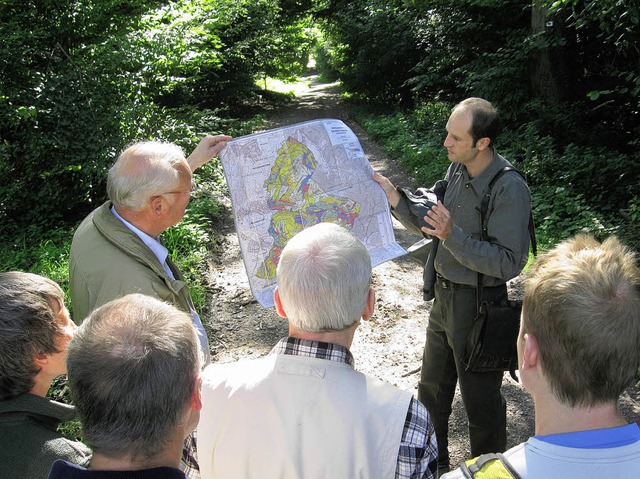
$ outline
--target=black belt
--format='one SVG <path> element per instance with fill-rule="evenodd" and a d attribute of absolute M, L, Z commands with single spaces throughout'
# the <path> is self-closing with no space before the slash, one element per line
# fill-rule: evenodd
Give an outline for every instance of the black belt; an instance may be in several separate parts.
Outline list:
<path fill-rule="evenodd" d="M 444 289 L 476 289 L 476 285 L 459 284 L 448 280 L 438 273 L 436 273 L 437 283 Z"/>
<path fill-rule="evenodd" d="M 471 285 L 455 283 L 445 278 L 437 272 L 436 275 L 437 283 L 444 289 L 471 289 L 476 290 L 476 285 Z M 492 287 L 483 286 L 483 289 L 490 290 L 497 288 L 501 288 L 505 287 L 504 283 L 503 285 L 491 286 Z"/>

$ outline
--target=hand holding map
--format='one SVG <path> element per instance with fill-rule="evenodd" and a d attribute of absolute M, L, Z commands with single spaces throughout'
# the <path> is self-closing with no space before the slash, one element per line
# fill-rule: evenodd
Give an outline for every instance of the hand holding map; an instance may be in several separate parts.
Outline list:
<path fill-rule="evenodd" d="M 281 252 L 289 238 L 305 228 L 321 222 L 334 222 L 350 230 L 363 241 L 371 254 L 373 266 L 407 253 L 395 241 L 387 200 L 383 191 L 371 178 L 373 171 L 354 133 L 342 121 L 325 119 L 306 122 L 231 140 L 220 155 L 230 191 L 238 237 L 251 289 L 257 300 L 265 307 L 272 307 L 277 265 Z"/>

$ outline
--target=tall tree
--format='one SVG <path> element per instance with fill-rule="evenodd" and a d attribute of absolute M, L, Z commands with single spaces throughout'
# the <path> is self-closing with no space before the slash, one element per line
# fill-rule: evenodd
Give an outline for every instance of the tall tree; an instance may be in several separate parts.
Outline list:
<path fill-rule="evenodd" d="M 559 18 L 550 15 L 549 9 L 543 0 L 533 0 L 531 10 L 531 34 L 532 44 L 530 77 L 534 94 L 549 103 L 559 102 L 565 77 L 564 57 L 558 52 L 563 42 L 564 22 Z"/>

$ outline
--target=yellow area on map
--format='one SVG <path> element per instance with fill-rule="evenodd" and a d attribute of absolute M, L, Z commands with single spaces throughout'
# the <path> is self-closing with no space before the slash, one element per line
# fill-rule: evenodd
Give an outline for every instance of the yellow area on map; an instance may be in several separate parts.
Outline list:
<path fill-rule="evenodd" d="M 317 161 L 307 146 L 290 136 L 278 150 L 278 156 L 264 185 L 269 194 L 268 201 L 269 208 L 276 211 L 272 217 L 268 231 L 273 240 L 273 244 L 267 256 L 256 274 L 259 278 L 268 279 L 275 278 L 277 266 L 282 250 L 290 238 L 303 229 L 321 222 L 333 222 L 350 229 L 360 211 L 360 205 L 351 199 L 328 194 L 311 178 L 317 166 Z"/>

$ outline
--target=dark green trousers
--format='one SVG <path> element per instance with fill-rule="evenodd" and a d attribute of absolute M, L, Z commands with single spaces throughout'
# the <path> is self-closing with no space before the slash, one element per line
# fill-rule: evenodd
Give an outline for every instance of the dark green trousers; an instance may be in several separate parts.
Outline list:
<path fill-rule="evenodd" d="M 476 316 L 476 289 L 469 287 L 460 287 L 437 280 L 435 288 L 435 297 L 427 328 L 420 382 L 418 388 L 418 398 L 427 408 L 434 422 L 439 452 L 439 467 L 449 467 L 448 441 L 448 423 L 451 412 L 456 383 L 459 382 L 462 399 L 468 418 L 471 449 L 471 457 L 491 452 L 503 452 L 506 448 L 506 403 L 501 393 L 502 372 L 488 373 L 475 373 L 466 371 L 461 360 L 467 336 Z M 483 300 L 499 300 L 507 296 L 506 285 L 490 288 L 483 288 Z"/>

